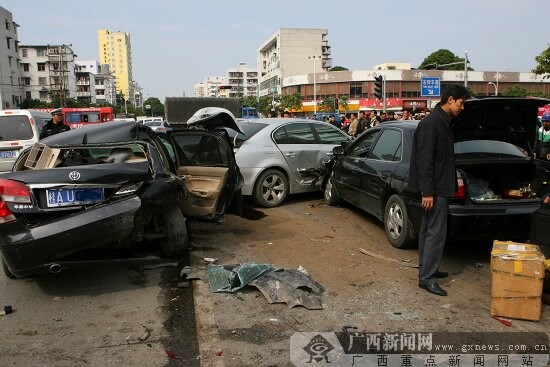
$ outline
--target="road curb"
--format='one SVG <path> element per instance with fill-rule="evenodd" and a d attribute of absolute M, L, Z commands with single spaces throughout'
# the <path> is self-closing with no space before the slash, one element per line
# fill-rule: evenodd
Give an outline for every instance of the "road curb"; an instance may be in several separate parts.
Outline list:
<path fill-rule="evenodd" d="M 217 356 L 216 353 L 223 352 L 218 333 L 218 327 L 216 323 L 214 309 L 214 303 L 211 294 L 211 290 L 208 282 L 203 280 L 193 280 L 193 295 L 195 310 L 195 314 L 197 338 L 200 357 L 200 367 L 224 367 L 223 355 Z M 194 262 L 192 266 L 198 268 Z"/>

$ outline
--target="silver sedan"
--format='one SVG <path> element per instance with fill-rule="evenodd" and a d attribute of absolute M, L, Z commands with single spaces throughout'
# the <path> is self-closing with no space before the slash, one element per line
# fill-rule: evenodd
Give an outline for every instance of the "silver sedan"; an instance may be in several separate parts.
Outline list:
<path fill-rule="evenodd" d="M 322 180 L 321 173 L 321 161 L 332 154 L 332 149 L 343 141 L 351 140 L 351 137 L 341 130 L 325 122 L 312 120 L 289 118 L 264 118 L 266 119 L 238 120 L 237 123 L 244 134 L 232 134 L 233 138 L 236 160 L 244 179 L 242 190 L 242 195 L 251 195 L 257 204 L 264 207 L 275 207 L 281 204 L 289 194 L 318 191 Z"/>

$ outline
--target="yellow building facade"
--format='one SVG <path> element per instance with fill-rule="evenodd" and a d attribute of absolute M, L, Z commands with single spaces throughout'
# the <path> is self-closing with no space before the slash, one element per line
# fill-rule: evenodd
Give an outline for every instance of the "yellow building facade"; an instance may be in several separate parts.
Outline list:
<path fill-rule="evenodd" d="M 132 68 L 132 56 L 131 49 L 130 34 L 125 32 L 115 32 L 105 29 L 97 30 L 98 40 L 99 59 L 100 63 L 108 64 L 110 70 L 114 76 L 116 81 L 116 87 L 117 93 L 122 93 L 127 101 L 133 101 L 134 95 L 134 90 Z"/>

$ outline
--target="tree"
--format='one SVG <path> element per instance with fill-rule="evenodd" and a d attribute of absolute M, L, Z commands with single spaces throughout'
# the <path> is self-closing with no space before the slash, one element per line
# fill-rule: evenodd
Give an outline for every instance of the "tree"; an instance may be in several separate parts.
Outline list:
<path fill-rule="evenodd" d="M 293 111 L 300 110 L 302 107 L 302 97 L 300 93 L 292 93 L 294 94 L 289 94 L 281 96 L 281 108 L 284 110 L 295 110 Z"/>
<path fill-rule="evenodd" d="M 144 101 L 143 105 L 149 105 L 152 107 L 149 109 L 145 110 L 153 116 L 164 116 L 164 106 L 157 97 L 149 97 Z"/>
<path fill-rule="evenodd" d="M 457 62 L 463 62 L 460 64 L 452 65 L 444 67 L 447 70 L 464 70 L 464 58 L 460 58 L 450 51 L 446 49 L 439 49 L 426 57 L 421 64 L 417 69 L 423 70 L 431 67 L 430 66 L 447 64 Z M 473 68 L 468 67 L 468 70 L 473 70 Z"/>
<path fill-rule="evenodd" d="M 345 113 L 346 115 L 349 104 L 349 96 L 347 95 L 341 95 L 339 98 L 339 103 L 344 109 L 344 115 Z"/>
<path fill-rule="evenodd" d="M 508 88 L 507 88 L 503 95 L 507 96 L 524 97 L 528 95 L 529 94 L 527 90 L 518 86 L 512 86 Z"/>
<path fill-rule="evenodd" d="M 538 75 L 542 75 L 545 74 L 542 79 L 546 79 L 549 78 L 550 80 L 550 44 L 547 49 L 543 51 L 537 56 L 535 58 L 537 65 L 532 71 L 534 73 Z"/>
<path fill-rule="evenodd" d="M 322 103 L 319 106 L 319 110 L 325 112 L 334 112 L 336 111 L 334 107 L 335 107 L 335 99 L 331 97 L 326 97 L 328 98 L 324 98 Z"/>
<path fill-rule="evenodd" d="M 331 68 L 330 67 L 329 71 L 340 71 L 349 70 L 348 68 L 341 66 L 335 66 Z"/>
<path fill-rule="evenodd" d="M 272 96 L 263 96 L 259 98 L 258 104 L 258 108 L 260 112 L 263 116 L 268 116 L 273 109 L 273 105 L 272 103 L 274 99 L 276 103 L 278 101 L 279 97 L 277 96 L 273 99 Z M 277 106 L 276 105 L 275 110 L 276 111 L 277 110 Z"/>
<path fill-rule="evenodd" d="M 256 97 L 254 96 L 246 96 L 241 99 L 242 101 L 242 106 L 245 107 L 253 107 L 258 108 L 258 101 Z"/>
<path fill-rule="evenodd" d="M 50 106 L 47 102 L 43 102 L 38 99 L 26 99 L 21 102 L 19 108 L 24 109 L 43 108 L 49 108 Z"/>

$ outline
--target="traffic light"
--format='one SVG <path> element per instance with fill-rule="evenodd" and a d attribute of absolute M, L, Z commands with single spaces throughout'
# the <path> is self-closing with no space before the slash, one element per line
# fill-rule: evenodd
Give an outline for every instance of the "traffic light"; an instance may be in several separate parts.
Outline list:
<path fill-rule="evenodd" d="M 334 108 L 337 112 L 339 109 L 339 100 L 340 99 L 336 98 L 334 100 Z"/>
<path fill-rule="evenodd" d="M 374 94 L 377 99 L 382 100 L 384 95 L 383 85 L 384 81 L 384 79 L 383 75 L 379 75 L 374 78 L 375 79 Z"/>
<path fill-rule="evenodd" d="M 232 89 L 232 86 L 228 85 L 221 85 L 218 87 L 220 90 L 225 89 Z"/>

